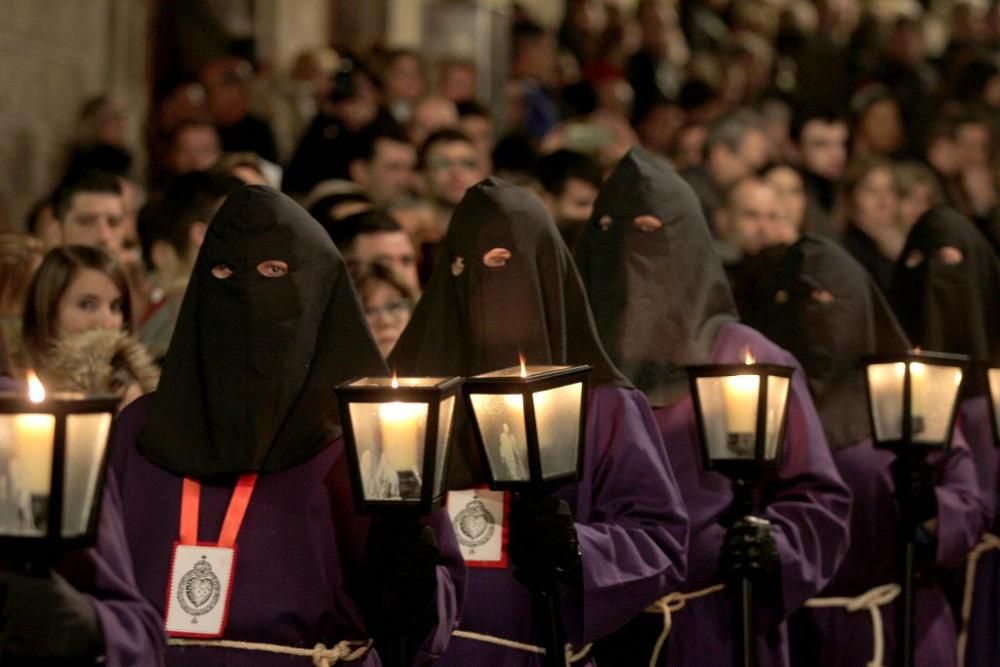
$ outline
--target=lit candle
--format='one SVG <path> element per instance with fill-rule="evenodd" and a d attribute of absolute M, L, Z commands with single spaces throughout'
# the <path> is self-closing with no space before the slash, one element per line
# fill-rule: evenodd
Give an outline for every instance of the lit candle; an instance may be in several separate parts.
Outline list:
<path fill-rule="evenodd" d="M 757 419 L 760 379 L 757 375 L 748 374 L 725 377 L 722 384 L 729 446 L 742 455 L 752 453 Z M 745 354 L 745 365 L 752 365 L 755 361 L 748 349 Z"/>
<path fill-rule="evenodd" d="M 923 395 L 926 390 L 927 372 L 925 364 L 918 362 L 912 362 L 910 365 L 910 389 L 911 427 L 912 435 L 917 435 L 922 434 L 925 428 L 924 412 L 923 407 Z"/>
<path fill-rule="evenodd" d="M 423 436 L 427 415 L 427 403 L 392 402 L 379 405 L 379 420 L 381 424 L 383 452 L 390 466 L 400 472 L 414 471 L 418 473 L 421 467 L 418 460 L 422 452 Z M 392 383 L 393 389 L 398 388 L 398 380 L 394 377 Z"/>
<path fill-rule="evenodd" d="M 28 492 L 33 495 L 46 496 L 50 494 L 51 475 L 55 422 L 54 414 L 34 414 L 28 413 L 16 415 L 14 419 L 14 455 L 19 462 Z M 44 388 L 34 373 L 30 373 L 28 378 L 29 386 L 29 398 L 32 403 L 42 403 L 45 398 Z"/>

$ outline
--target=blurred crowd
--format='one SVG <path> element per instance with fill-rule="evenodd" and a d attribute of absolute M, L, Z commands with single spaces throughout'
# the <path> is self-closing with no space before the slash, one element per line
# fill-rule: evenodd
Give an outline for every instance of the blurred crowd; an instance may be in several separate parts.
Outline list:
<path fill-rule="evenodd" d="M 429 62 L 416 50 L 375 48 L 304 51 L 287 73 L 265 73 L 244 48 L 210 60 L 196 72 L 180 72 L 157 91 L 147 133 L 149 164 L 140 174 L 122 107 L 107 95 L 88 101 L 80 111 L 79 134 L 50 193 L 40 193 L 22 232 L 0 235 L 0 321 L 9 369 L 18 374 L 31 367 L 59 386 L 138 393 L 155 386 L 156 361 L 164 356 L 206 226 L 227 194 L 243 183 L 269 185 L 294 196 L 327 230 L 351 265 L 369 324 L 383 354 L 388 354 L 409 318 L 454 210 L 468 188 L 491 173 L 538 192 L 570 246 L 588 220 L 603 176 L 636 143 L 668 159 L 696 191 L 737 291 L 749 259 L 770 246 L 793 243 L 804 230 L 838 239 L 885 288 L 914 220 L 938 202 L 953 206 L 1000 248 L 998 113 L 1000 102 L 1000 2 L 983 0 L 947 2 L 828 0 L 640 0 L 632 12 L 609 0 L 567 0 L 559 29 L 547 29 L 516 3 L 510 15 L 510 66 L 503 100 L 477 99 L 477 65 L 461 58 Z"/>

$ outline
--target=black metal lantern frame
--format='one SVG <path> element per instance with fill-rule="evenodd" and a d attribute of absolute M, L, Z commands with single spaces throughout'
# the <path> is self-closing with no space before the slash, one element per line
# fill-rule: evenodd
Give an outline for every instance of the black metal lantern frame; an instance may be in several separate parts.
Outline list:
<path fill-rule="evenodd" d="M 909 451 L 915 452 L 946 451 L 950 448 L 960 398 L 961 384 L 969 369 L 969 358 L 963 355 L 917 351 L 907 353 L 866 358 L 866 384 L 872 439 L 875 447 L 893 450 L 899 453 Z M 952 402 L 948 409 L 941 438 L 926 439 L 918 437 L 925 424 L 924 413 L 914 414 L 914 397 L 913 376 L 914 364 L 922 364 L 925 368 L 950 369 L 959 375 L 952 374 L 954 384 Z M 874 369 L 881 366 L 888 373 L 888 366 L 892 366 L 895 379 L 882 377 L 880 387 L 875 387 Z M 886 422 L 898 423 L 898 428 L 880 428 L 880 422 L 884 416 Z M 899 411 L 898 420 L 888 418 L 895 416 L 895 410 Z M 885 388 L 891 381 L 896 387 Z M 935 409 L 940 409 L 940 403 L 936 401 Z"/>
<path fill-rule="evenodd" d="M 455 424 L 459 391 L 463 380 L 459 377 L 398 378 L 382 377 L 363 377 L 336 386 L 343 430 L 349 454 L 355 504 L 361 513 L 406 513 L 427 514 L 440 505 L 446 493 L 445 477 L 450 456 L 450 446 Z M 364 404 L 384 405 L 393 403 L 426 404 L 426 420 L 424 425 L 423 452 L 419 496 L 414 498 L 395 498 L 379 499 L 366 497 L 362 468 L 362 450 L 371 443 L 358 442 L 359 429 L 353 421 L 351 405 Z M 454 399 L 443 440 L 440 431 L 441 407 L 450 397 Z M 442 459 L 438 460 L 439 444 L 444 447 Z"/>
<path fill-rule="evenodd" d="M 51 417 L 51 457 L 48 484 L 49 495 L 42 506 L 32 498 L 30 503 L 37 509 L 45 528 L 15 534 L 0 530 L 0 549 L 16 558 L 52 560 L 65 551 L 92 545 L 95 540 L 106 474 L 108 443 L 111 422 L 121 398 L 113 395 L 89 395 L 73 393 L 50 393 L 43 401 L 35 402 L 21 394 L 0 394 L 0 417 L 15 420 L 8 425 L 16 429 L 16 420 L 34 416 Z M 91 466 L 83 471 L 73 471 L 70 459 L 82 454 L 76 449 L 85 446 L 82 442 L 72 442 L 73 453 L 69 452 L 69 423 L 74 417 L 107 414 L 107 422 L 102 441 L 86 443 L 99 449 L 97 458 L 86 462 Z M 68 488 L 72 484 L 83 484 L 83 488 L 73 489 L 84 493 L 68 501 L 89 503 L 86 518 L 75 527 L 67 526 L 66 507 Z M 13 474 L 10 457 L 5 463 L 9 494 Z M 68 479 L 67 472 L 75 474 L 89 473 L 91 477 Z M 12 442 L 6 445 L 12 449 L 16 444 Z"/>
<path fill-rule="evenodd" d="M 991 427 L 994 437 L 994 445 L 1000 449 L 1000 363 L 995 363 L 989 365 L 986 369 L 989 394 L 989 403 L 990 409 Z"/>
<path fill-rule="evenodd" d="M 740 364 L 717 364 L 689 366 L 688 373 L 700 440 L 703 463 L 706 470 L 715 471 L 737 480 L 748 481 L 757 478 L 765 472 L 777 468 L 783 459 L 793 368 L 775 364 L 746 363 Z M 716 418 L 716 414 L 710 414 L 705 405 L 706 397 L 702 395 L 699 380 L 715 378 L 736 378 L 742 376 L 757 376 L 756 405 L 752 450 L 752 456 L 738 456 L 730 458 L 713 457 L 711 451 L 711 430 L 706 420 Z M 777 429 L 770 457 L 768 454 L 768 410 L 778 410 L 778 424 L 771 425 Z M 784 395 L 778 398 L 780 404 L 770 405 L 771 391 L 779 381 L 785 385 Z M 732 439 L 734 434 L 726 432 L 727 440 Z M 727 416 L 724 409 L 718 415 Z"/>
<path fill-rule="evenodd" d="M 586 435 L 587 400 L 591 367 L 587 365 L 565 366 L 514 367 L 466 378 L 464 390 L 467 411 L 472 417 L 476 441 L 488 464 L 491 489 L 516 491 L 534 494 L 545 494 L 565 484 L 579 480 Z M 472 395 L 500 395 L 519 396 L 521 400 L 526 439 L 529 480 L 502 479 L 495 473 L 493 460 L 490 456 L 480 421 L 482 416 L 477 414 Z M 538 421 L 533 398 L 538 393 L 575 384 L 581 384 L 578 432 L 575 455 L 576 459 L 574 469 L 564 473 L 546 475 L 543 468 Z"/>

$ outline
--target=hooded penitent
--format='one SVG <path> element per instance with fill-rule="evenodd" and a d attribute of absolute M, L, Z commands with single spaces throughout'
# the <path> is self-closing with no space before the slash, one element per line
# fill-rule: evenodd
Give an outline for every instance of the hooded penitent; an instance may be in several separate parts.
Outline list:
<path fill-rule="evenodd" d="M 644 392 L 652 405 L 661 406 L 673 403 L 687 393 L 686 365 L 709 363 L 715 339 L 722 325 L 737 318 L 723 267 L 716 254 L 699 202 L 691 189 L 669 164 L 636 147 L 620 161 L 602 188 L 591 219 L 579 238 L 574 256 L 591 301 L 598 330 L 612 360 L 636 386 Z"/>
<path fill-rule="evenodd" d="M 903 353 L 909 349 L 909 343 L 883 296 L 866 270 L 835 242 L 808 234 L 775 259 L 766 279 L 758 284 L 744 313 L 744 321 L 793 354 L 803 366 L 830 445 L 834 450 L 860 442 L 870 435 L 863 360 L 870 355 Z"/>
<path fill-rule="evenodd" d="M 948 352 L 969 355 L 975 363 L 995 360 L 1000 353 L 1000 262 L 988 242 L 971 222 L 952 209 L 937 207 L 924 214 L 912 228 L 894 274 L 891 295 L 892 304 L 905 330 L 914 343 L 929 351 Z M 977 372 L 965 387 L 974 394 L 986 392 L 985 382 Z"/>
<path fill-rule="evenodd" d="M 310 459 L 341 433 L 333 387 L 354 377 L 387 373 L 366 325 L 344 261 L 321 226 L 288 197 L 264 187 L 252 186 L 232 192 L 213 219 L 198 257 L 181 309 L 149 420 L 139 437 L 139 450 L 155 463 L 177 474 L 204 476 L 250 472 L 276 472 Z"/>
<path fill-rule="evenodd" d="M 528 191 L 492 177 L 470 188 L 454 213 L 434 273 L 405 331 L 390 356 L 389 365 L 401 375 L 472 375 L 515 366 L 521 354 L 529 365 L 566 364 L 588 364 L 592 366 L 590 387 L 605 385 L 630 386 L 608 359 L 595 330 L 587 299 L 569 252 L 556 227 L 540 200 Z M 455 449 L 451 486 L 458 487 L 484 479 L 482 464 L 475 449 Z"/>

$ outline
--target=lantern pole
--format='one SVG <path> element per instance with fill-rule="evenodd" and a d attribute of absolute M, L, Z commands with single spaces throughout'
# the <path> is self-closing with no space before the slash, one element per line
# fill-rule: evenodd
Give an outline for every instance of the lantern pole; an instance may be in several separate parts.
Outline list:
<path fill-rule="evenodd" d="M 756 663 L 753 582 L 751 577 L 745 575 L 740 577 L 738 582 L 739 604 L 736 610 L 736 623 L 739 630 L 739 640 L 734 644 L 735 656 L 734 664 L 738 667 L 753 667 Z M 731 506 L 731 515 L 737 521 L 742 518 L 753 514 L 753 500 L 751 483 L 747 477 L 740 476 L 733 479 L 733 500 Z"/>

